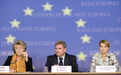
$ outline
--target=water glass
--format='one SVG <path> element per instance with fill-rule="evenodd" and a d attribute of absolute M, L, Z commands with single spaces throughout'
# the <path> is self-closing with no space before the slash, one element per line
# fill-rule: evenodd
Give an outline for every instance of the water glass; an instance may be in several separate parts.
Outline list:
<path fill-rule="evenodd" d="M 121 66 L 118 66 L 117 68 L 117 72 L 121 72 Z"/>
<path fill-rule="evenodd" d="M 95 72 L 95 67 L 93 66 L 91 66 L 89 72 Z"/>
<path fill-rule="evenodd" d="M 43 72 L 48 72 L 48 68 L 49 67 L 45 66 Z"/>

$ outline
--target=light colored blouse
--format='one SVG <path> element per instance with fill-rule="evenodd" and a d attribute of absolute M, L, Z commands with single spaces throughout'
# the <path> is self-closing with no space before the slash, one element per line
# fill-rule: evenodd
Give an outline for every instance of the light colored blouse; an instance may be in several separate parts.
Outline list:
<path fill-rule="evenodd" d="M 98 54 L 93 55 L 91 65 L 90 66 L 90 71 L 94 71 L 95 73 L 95 67 L 98 66 L 106 66 L 115 65 L 117 68 L 119 65 L 118 60 L 117 59 L 115 55 L 116 54 L 109 53 L 108 51 L 105 61 L 103 61 L 103 57 L 102 57 L 101 53 L 96 53 Z M 92 68 L 92 66 L 94 70 L 91 70 Z"/>

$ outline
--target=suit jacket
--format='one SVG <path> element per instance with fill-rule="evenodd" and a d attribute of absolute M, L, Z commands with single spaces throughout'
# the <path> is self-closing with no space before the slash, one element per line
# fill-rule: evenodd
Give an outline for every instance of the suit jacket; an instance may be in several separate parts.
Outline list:
<path fill-rule="evenodd" d="M 26 71 L 30 71 L 33 72 L 32 63 L 32 58 L 28 57 L 28 62 L 25 61 L 26 67 Z M 10 66 L 10 65 L 13 55 L 12 56 L 8 56 L 8 57 L 3 66 Z"/>
<path fill-rule="evenodd" d="M 78 72 L 78 66 L 76 60 L 76 56 L 67 54 L 66 52 L 65 55 L 64 66 L 72 66 L 72 72 Z M 47 61 L 45 66 L 47 66 L 49 71 L 51 71 L 51 66 L 56 65 L 54 64 L 58 64 L 58 59 L 56 54 L 54 55 L 52 55 L 47 57 Z"/>

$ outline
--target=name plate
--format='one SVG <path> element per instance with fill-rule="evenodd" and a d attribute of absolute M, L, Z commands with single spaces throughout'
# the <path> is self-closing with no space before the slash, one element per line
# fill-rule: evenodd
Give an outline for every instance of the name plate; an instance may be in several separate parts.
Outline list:
<path fill-rule="evenodd" d="M 51 70 L 52 68 L 51 72 L 72 72 L 72 67 L 70 66 L 51 66 Z"/>
<path fill-rule="evenodd" d="M 9 66 L 0 66 L 0 72 L 9 72 Z"/>
<path fill-rule="evenodd" d="M 96 72 L 116 72 L 116 67 L 114 66 L 96 66 Z"/>

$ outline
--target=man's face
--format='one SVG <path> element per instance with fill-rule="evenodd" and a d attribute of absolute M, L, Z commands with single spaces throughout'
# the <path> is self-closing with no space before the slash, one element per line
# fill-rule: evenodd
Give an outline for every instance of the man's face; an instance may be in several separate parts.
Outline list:
<path fill-rule="evenodd" d="M 55 52 L 58 57 L 63 57 L 64 53 L 65 55 L 66 49 L 67 48 L 64 48 L 62 44 L 59 44 L 55 46 Z"/>
<path fill-rule="evenodd" d="M 107 54 L 107 53 L 109 49 L 109 47 L 108 47 L 103 43 L 101 43 L 99 48 L 100 48 L 101 55 L 102 54 Z"/>

